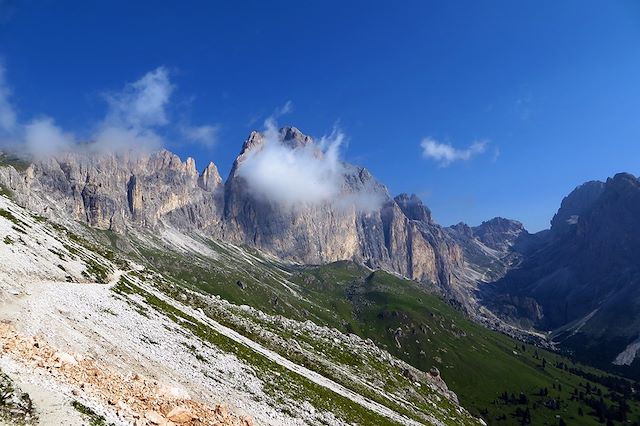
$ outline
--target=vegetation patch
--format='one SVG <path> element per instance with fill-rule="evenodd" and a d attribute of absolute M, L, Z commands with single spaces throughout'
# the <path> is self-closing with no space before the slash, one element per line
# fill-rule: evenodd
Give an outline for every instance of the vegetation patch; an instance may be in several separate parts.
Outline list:
<path fill-rule="evenodd" d="M 211 243 L 221 260 L 200 260 L 175 252 L 140 250 L 143 256 L 140 260 L 173 280 L 178 286 L 170 297 L 180 298 L 180 286 L 219 296 L 239 305 L 246 304 L 272 315 L 277 314 L 299 321 L 310 320 L 321 326 L 327 326 L 371 340 L 378 346 L 422 371 L 437 367 L 448 385 L 459 397 L 462 405 L 474 415 L 482 417 L 490 424 L 507 425 L 515 423 L 536 424 L 557 424 L 560 419 L 569 424 L 597 425 L 601 419 L 615 421 L 623 416 L 630 421 L 640 420 L 640 402 L 636 393 L 626 393 L 611 385 L 614 376 L 576 362 L 568 357 L 541 349 L 487 329 L 465 317 L 460 310 L 428 291 L 424 284 L 402 279 L 382 271 L 373 272 L 350 261 L 318 266 L 288 266 L 265 260 L 249 264 L 240 257 Z M 322 347 L 316 342 L 303 336 L 287 336 L 285 330 L 268 329 L 282 337 L 299 339 L 338 364 L 350 365 L 357 361 L 348 352 Z M 586 397 L 581 400 L 580 392 L 585 393 L 587 383 L 602 390 L 601 408 Z M 266 345 L 256 334 L 225 322 L 225 317 L 216 316 L 216 320 Z M 235 283 L 238 279 L 248 284 L 248 290 L 242 292 Z M 283 288 L 281 282 L 286 279 L 297 294 Z M 599 379 L 579 373 L 575 369 L 608 379 Z M 526 395 L 526 404 L 520 404 L 520 393 Z M 549 389 L 549 395 L 540 396 L 540 389 Z M 309 360 L 298 359 L 308 365 Z M 555 368 L 560 364 L 568 368 Z"/>
<path fill-rule="evenodd" d="M 5 153 L 0 153 L 0 167 L 10 166 L 20 172 L 26 171 L 26 169 L 30 166 L 30 162 L 19 157 L 11 154 Z"/>
<path fill-rule="evenodd" d="M 92 409 L 76 400 L 75 399 L 72 403 L 73 408 L 84 416 L 88 422 L 88 426 L 110 426 L 115 425 L 112 423 L 107 424 L 105 417 L 97 413 Z"/>
<path fill-rule="evenodd" d="M 217 332 L 202 322 L 144 290 L 123 276 L 113 290 L 121 294 L 136 294 L 143 297 L 145 302 L 170 319 L 196 336 L 201 340 L 211 344 L 223 351 L 233 354 L 252 367 L 264 384 L 263 390 L 272 397 L 276 404 L 286 404 L 287 400 L 302 401 L 307 401 L 319 410 L 331 412 L 338 417 L 357 424 L 397 425 L 397 423 L 375 413 L 354 402 L 289 370 L 247 347 Z"/>
<path fill-rule="evenodd" d="M 15 225 L 21 227 L 26 228 L 30 227 L 27 224 L 19 219 L 9 211 L 5 209 L 1 208 L 0 209 L 0 217 L 2 217 L 10 221 Z M 25 231 L 20 231 L 23 232 Z"/>
<path fill-rule="evenodd" d="M 86 269 L 83 274 L 87 278 L 88 273 L 89 277 L 93 276 L 98 283 L 105 284 L 108 282 L 109 269 L 95 260 L 90 258 L 85 259 Z"/>
<path fill-rule="evenodd" d="M 14 195 L 12 191 L 8 188 L 2 185 L 0 185 L 0 196 L 3 196 L 7 198 L 12 199 Z"/>
<path fill-rule="evenodd" d="M 32 425 L 37 424 L 37 417 L 33 403 L 29 395 L 20 391 L 14 384 L 10 377 L 0 371 L 0 423 L 5 423 L 11 425 Z"/>

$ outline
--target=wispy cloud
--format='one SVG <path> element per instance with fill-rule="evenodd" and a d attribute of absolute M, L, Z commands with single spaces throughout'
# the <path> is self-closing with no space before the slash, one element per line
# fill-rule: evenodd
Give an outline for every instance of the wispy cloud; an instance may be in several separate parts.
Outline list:
<path fill-rule="evenodd" d="M 54 123 L 53 118 L 45 117 L 47 118 L 38 119 L 31 122 L 24 126 L 24 141 L 27 149 L 30 153 L 38 158 L 43 158 L 61 152 L 66 151 L 72 148 L 76 142 L 74 135 L 64 131 Z"/>
<path fill-rule="evenodd" d="M 11 91 L 6 81 L 5 70 L 4 66 L 0 63 L 0 133 L 10 134 L 15 130 L 16 122 L 16 113 L 10 99 L 11 95 Z"/>
<path fill-rule="evenodd" d="M 5 69 L 0 63 L 0 144 L 10 146 L 13 150 L 23 151 L 38 158 L 66 151 L 79 149 L 102 152 L 109 151 L 148 151 L 158 149 L 165 145 L 163 134 L 167 127 L 190 141 L 212 147 L 215 142 L 218 129 L 216 125 L 187 126 L 171 125 L 170 114 L 170 103 L 175 87 L 171 82 L 168 70 L 164 67 L 159 67 L 143 75 L 140 79 L 124 85 L 123 89 L 103 94 L 107 107 L 104 117 L 94 123 L 92 132 L 78 137 L 56 125 L 54 119 L 47 116 L 26 122 L 21 122 L 11 101 L 12 91 L 5 78 Z M 89 143 L 78 144 L 79 139 Z"/>
<path fill-rule="evenodd" d="M 492 161 L 495 162 L 498 160 L 501 154 L 500 148 L 499 147 L 495 147 L 493 153 Z"/>
<path fill-rule="evenodd" d="M 467 149 L 459 149 L 454 147 L 450 144 L 440 142 L 433 138 L 427 137 L 422 140 L 421 145 L 423 152 L 423 157 L 438 162 L 440 166 L 445 167 L 456 161 L 467 161 L 479 154 L 485 152 L 488 142 L 483 140 L 473 142 Z"/>
<path fill-rule="evenodd" d="M 210 125 L 194 126 L 186 125 L 181 128 L 182 134 L 188 142 L 196 142 L 208 148 L 214 147 L 217 142 L 219 130 L 219 125 Z"/>
<path fill-rule="evenodd" d="M 271 119 L 275 119 L 283 115 L 290 114 L 293 110 L 293 104 L 291 100 L 288 100 L 283 106 L 275 110 L 274 114 L 272 115 Z"/>
<path fill-rule="evenodd" d="M 110 106 L 106 120 L 132 127 L 160 126 L 168 123 L 166 109 L 174 88 L 170 81 L 168 72 L 165 67 L 159 67 L 147 73 L 137 81 L 128 84 L 120 91 L 106 94 L 105 98 Z"/>
<path fill-rule="evenodd" d="M 164 67 L 159 67 L 147 73 L 137 81 L 125 85 L 122 90 L 106 94 L 105 98 L 109 106 L 106 116 L 98 126 L 92 138 L 94 142 L 93 148 L 101 151 L 110 150 L 151 150 L 160 148 L 164 144 L 162 137 L 157 134 L 157 129 L 168 124 L 167 109 L 174 87 L 170 82 L 168 70 Z"/>
<path fill-rule="evenodd" d="M 531 91 L 526 91 L 523 95 L 517 98 L 515 102 L 515 110 L 520 119 L 525 120 L 525 121 L 530 119 L 533 112 L 533 97 Z"/>

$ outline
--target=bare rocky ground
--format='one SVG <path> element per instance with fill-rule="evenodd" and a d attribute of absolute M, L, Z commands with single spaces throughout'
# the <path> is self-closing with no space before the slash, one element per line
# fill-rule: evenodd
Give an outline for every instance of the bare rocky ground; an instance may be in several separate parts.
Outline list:
<path fill-rule="evenodd" d="M 0 369 L 12 379 L 15 386 L 31 396 L 35 417 L 25 424 L 98 425 L 295 425 L 310 424 L 339 425 L 352 423 L 335 415 L 333 407 L 316 408 L 305 398 L 299 399 L 286 389 L 278 388 L 275 395 L 265 389 L 282 378 L 269 376 L 273 370 L 264 370 L 216 344 L 199 337 L 180 322 L 148 303 L 141 294 L 116 292 L 114 288 L 125 279 L 168 306 L 186 314 L 209 332 L 221 336 L 259 359 L 283 369 L 283 374 L 312 384 L 286 383 L 299 390 L 313 386 L 390 424 L 472 424 L 477 422 L 463 410 L 443 384 L 423 382 L 431 391 L 386 392 L 384 378 L 371 379 L 377 373 L 351 370 L 324 357 L 310 346 L 304 350 L 306 359 L 325 364 L 320 371 L 281 355 L 276 350 L 274 342 L 289 343 L 273 333 L 266 333 L 264 342 L 253 340 L 217 322 L 202 311 L 170 298 L 157 289 L 158 282 L 140 276 L 155 276 L 133 262 L 110 259 L 108 253 L 90 249 L 73 233 L 17 206 L 6 197 L 0 196 L 0 310 Z M 325 328 L 308 324 L 303 327 L 310 340 L 325 348 L 336 342 L 356 348 L 398 372 L 402 366 L 388 354 Z M 249 327 L 274 325 L 275 319 L 216 299 L 211 306 Z M 291 333 L 302 325 L 280 323 L 279 328 Z M 439 418 L 415 406 L 415 401 L 426 404 Z M 366 392 L 354 391 L 347 382 L 357 383 Z M 322 371 L 331 371 L 338 381 L 323 376 Z M 77 225 L 68 222 L 69 227 L 81 232 Z"/>
<path fill-rule="evenodd" d="M 35 416 L 27 423 L 77 425 L 87 424 L 87 416 L 73 407 L 87 407 L 107 424 L 162 425 L 252 425 L 254 420 L 233 406 L 243 399 L 234 394 L 212 395 L 190 383 L 178 384 L 175 377 L 186 378 L 198 376 L 183 370 L 185 336 L 174 336 L 168 329 L 170 325 L 153 317 L 146 318 L 114 295 L 109 289 L 123 272 L 115 269 L 108 284 L 91 283 L 82 273 L 80 257 L 74 256 L 71 241 L 66 247 L 44 225 L 0 197 L 0 203 L 4 212 L 10 212 L 11 221 L 0 221 L 0 232 L 5 238 L 4 244 L 0 244 L 0 253 L 3 263 L 0 273 L 0 369 L 10 377 L 14 386 L 29 395 L 34 406 Z M 231 376 L 235 368 L 222 366 Z M 226 357 L 217 353 L 222 362 Z"/>
<path fill-rule="evenodd" d="M 159 382 L 135 373 L 125 377 L 118 371 L 88 357 L 75 356 L 65 352 L 58 351 L 36 336 L 28 337 L 16 331 L 14 326 L 6 321 L 0 324 L 0 339 L 3 357 L 21 361 L 22 366 L 12 369 L 16 376 L 26 376 L 27 372 L 41 378 L 48 377 L 59 384 L 61 393 L 69 392 L 75 398 L 88 398 L 112 406 L 117 415 L 113 420 L 118 423 L 141 425 L 153 424 L 171 426 L 176 424 L 195 425 L 217 425 L 250 426 L 254 424 L 250 417 L 233 415 L 224 405 L 209 406 L 191 399 L 187 395 L 165 389 Z M 68 416 L 72 417 L 68 408 L 62 408 L 61 401 L 55 402 L 49 397 L 45 396 L 42 400 L 51 404 L 39 419 L 44 423 L 51 424 Z M 57 410 L 51 409 L 58 406 Z"/>

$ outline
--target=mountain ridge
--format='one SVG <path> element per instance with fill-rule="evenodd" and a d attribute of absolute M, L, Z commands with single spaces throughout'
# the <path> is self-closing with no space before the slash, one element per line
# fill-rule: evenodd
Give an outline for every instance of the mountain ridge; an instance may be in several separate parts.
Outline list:
<path fill-rule="evenodd" d="M 0 183 L 15 192 L 20 203 L 45 215 L 56 215 L 55 208 L 62 210 L 61 216 L 69 215 L 94 227 L 123 232 L 130 226 L 157 227 L 163 223 L 236 243 L 249 245 L 291 261 L 312 264 L 348 259 L 373 267 L 380 267 L 407 277 L 435 285 L 436 289 L 452 296 L 461 295 L 468 283 L 458 283 L 452 270 L 463 268 L 462 250 L 443 228 L 433 222 L 429 209 L 416 197 L 402 194 L 394 198 L 366 169 L 343 163 L 338 197 L 339 203 L 329 201 L 308 205 L 286 207 L 254 194 L 238 171 L 248 156 L 261 150 L 265 142 L 264 134 L 253 131 L 244 142 L 227 178 L 223 181 L 213 161 L 199 174 L 194 161 L 190 156 L 184 162 L 176 155 L 166 150 L 149 153 L 129 153 L 90 152 L 66 153 L 45 160 L 35 161 L 24 170 L 3 169 L 0 173 Z M 291 149 L 314 148 L 315 141 L 294 127 L 285 127 L 278 132 L 279 142 Z M 360 210 L 357 203 L 364 197 L 374 200 L 375 207 Z"/>

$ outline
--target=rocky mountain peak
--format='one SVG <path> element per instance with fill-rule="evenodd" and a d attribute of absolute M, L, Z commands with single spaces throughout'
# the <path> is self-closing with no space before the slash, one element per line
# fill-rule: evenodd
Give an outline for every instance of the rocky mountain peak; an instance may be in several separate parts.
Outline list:
<path fill-rule="evenodd" d="M 394 199 L 404 214 L 411 220 L 415 220 L 428 223 L 432 223 L 432 215 L 430 209 L 424 205 L 421 199 L 417 195 L 402 193 L 395 197 Z"/>
<path fill-rule="evenodd" d="M 470 226 L 463 222 L 459 222 L 459 223 L 452 226 L 451 225 L 451 229 L 461 236 L 466 239 L 470 239 L 474 237 L 473 229 Z"/>
<path fill-rule="evenodd" d="M 283 127 L 278 131 L 279 139 L 284 145 L 293 148 L 298 148 L 313 144 L 313 138 L 303 133 L 295 127 L 287 126 L 288 127 Z M 238 158 L 241 159 L 249 152 L 255 149 L 263 144 L 265 140 L 265 137 L 263 133 L 256 131 L 252 131 L 244 143 Z"/>
<path fill-rule="evenodd" d="M 514 244 L 515 242 L 522 234 L 527 232 L 522 223 L 518 221 L 499 217 L 494 218 L 484 222 L 480 225 L 473 228 L 474 235 L 485 245 L 496 250 L 503 251 Z"/>
<path fill-rule="evenodd" d="M 624 173 L 618 173 L 611 178 L 608 178 L 606 182 L 606 186 L 611 186 L 621 190 L 634 189 L 640 187 L 640 180 L 632 174 L 622 172 Z"/>
<path fill-rule="evenodd" d="M 195 161 L 192 157 L 188 157 L 185 163 L 185 170 L 188 174 L 192 175 L 196 175 L 198 174 Z"/>
<path fill-rule="evenodd" d="M 216 166 L 213 162 L 210 162 L 199 177 L 198 182 L 199 186 L 206 191 L 212 192 L 222 184 L 222 179 Z"/>
<path fill-rule="evenodd" d="M 575 188 L 569 195 L 564 198 L 558 211 L 551 220 L 551 229 L 555 235 L 562 235 L 571 229 L 577 222 L 579 217 L 589 209 L 603 193 L 605 188 L 605 183 L 598 181 L 589 181 Z M 613 178 L 612 180 L 620 181 L 625 179 L 623 175 L 617 179 Z"/>
<path fill-rule="evenodd" d="M 286 145 L 296 148 L 306 146 L 313 143 L 313 139 L 309 136 L 304 134 L 298 129 L 295 127 L 287 126 L 280 129 L 279 133 L 282 140 Z"/>

